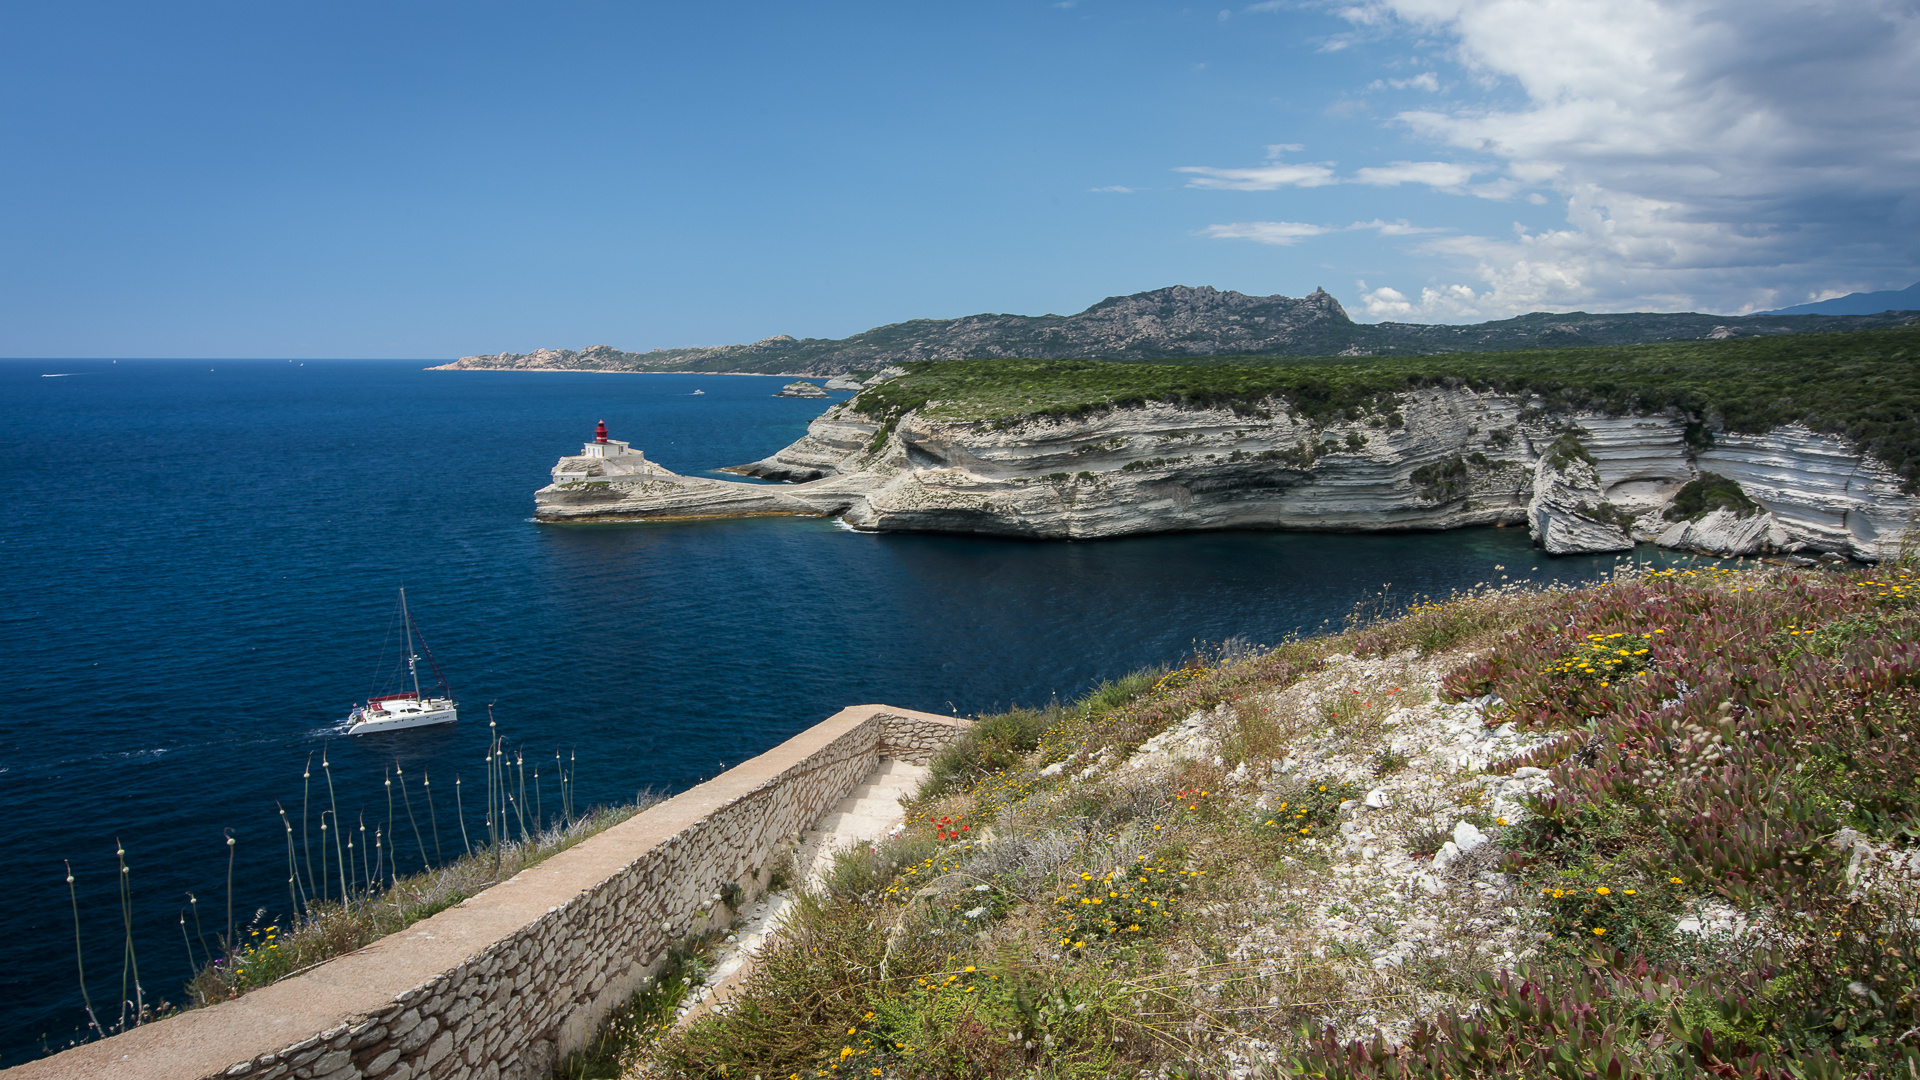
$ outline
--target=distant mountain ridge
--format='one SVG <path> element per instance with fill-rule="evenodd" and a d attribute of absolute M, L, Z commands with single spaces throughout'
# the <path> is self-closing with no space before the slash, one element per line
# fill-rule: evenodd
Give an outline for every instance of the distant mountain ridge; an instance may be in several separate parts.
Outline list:
<path fill-rule="evenodd" d="M 952 319 L 921 319 L 885 325 L 842 339 L 796 339 L 782 334 L 752 344 L 626 352 L 607 345 L 464 357 L 435 370 L 542 369 L 653 372 L 735 372 L 827 376 L 854 371 L 873 371 L 912 361 L 989 358 L 1088 359 L 1140 362 L 1216 356 L 1369 356 L 1501 351 L 1526 348 L 1626 344 L 1872 328 L 1913 322 L 1914 315 L 1843 316 L 1811 315 L 1722 316 L 1696 313 L 1538 313 L 1473 325 L 1354 323 L 1337 300 L 1321 288 L 1304 297 L 1254 296 L 1206 287 L 1175 286 L 1103 300 L 1072 316 L 981 314 Z"/>
<path fill-rule="evenodd" d="M 1920 281 L 1904 289 L 1872 292 L 1857 292 L 1823 301 L 1789 307 L 1761 314 L 1778 315 L 1864 315 L 1895 311 L 1920 311 Z"/>

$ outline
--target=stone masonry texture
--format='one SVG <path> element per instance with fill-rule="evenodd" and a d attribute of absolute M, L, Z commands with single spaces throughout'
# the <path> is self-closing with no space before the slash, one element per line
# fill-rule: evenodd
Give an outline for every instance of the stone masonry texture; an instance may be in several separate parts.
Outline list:
<path fill-rule="evenodd" d="M 546 1075 L 560 1056 L 584 1045 L 599 1023 L 655 969 L 672 943 L 721 916 L 719 896 L 729 883 L 756 893 L 780 847 L 820 818 L 888 758 L 922 763 L 967 729 L 968 721 L 879 705 L 851 706 L 775 748 L 407 929 L 302 974 L 228 1002 L 178 1015 L 6 1071 L 9 1080 L 213 1080 L 529 1080 Z"/>

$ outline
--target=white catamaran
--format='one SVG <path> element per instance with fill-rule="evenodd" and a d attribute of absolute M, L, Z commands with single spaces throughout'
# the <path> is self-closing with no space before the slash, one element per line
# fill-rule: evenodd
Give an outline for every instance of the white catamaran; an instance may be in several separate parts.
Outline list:
<path fill-rule="evenodd" d="M 457 721 L 457 707 L 447 683 L 424 640 L 413 625 L 406 603 L 405 591 L 403 586 L 399 591 L 399 602 L 403 633 L 402 647 L 412 685 L 412 690 L 370 697 L 366 704 L 354 707 L 348 717 L 350 735 L 376 733 Z M 422 692 L 418 664 L 424 658 L 429 666 L 434 681 L 432 694 Z"/>

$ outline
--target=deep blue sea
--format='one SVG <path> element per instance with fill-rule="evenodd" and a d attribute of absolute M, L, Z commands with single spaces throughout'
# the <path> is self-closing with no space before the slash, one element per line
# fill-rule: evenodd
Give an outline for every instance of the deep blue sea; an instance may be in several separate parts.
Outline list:
<path fill-rule="evenodd" d="M 798 519 L 554 527 L 531 521 L 532 495 L 558 456 L 577 451 L 598 420 L 672 470 L 696 474 L 759 458 L 798 437 L 825 402 L 774 398 L 781 378 L 425 371 L 421 361 L 0 360 L 0 658 L 0 815 L 8 848 L 0 878 L 0 1062 L 13 1063 L 69 1041 L 82 1018 L 63 860 L 71 860 L 95 1007 L 113 1014 L 123 961 L 114 845 L 128 852 L 139 967 L 149 998 L 177 998 L 189 964 L 178 921 L 189 890 L 200 898 L 203 922 L 224 924 L 225 829 L 235 834 L 235 921 L 287 909 L 284 834 L 274 802 L 298 806 L 304 763 L 326 749 L 345 818 L 384 820 L 383 765 L 433 777 L 443 848 L 458 848 L 451 781 L 482 786 L 486 704 L 531 763 L 574 754 L 580 800 L 605 803 L 692 785 L 851 704 L 877 702 L 961 715 L 1073 696 L 1098 682 L 1235 636 L 1263 643 L 1327 626 L 1390 582 L 1395 596 L 1438 595 L 1499 576 L 1590 580 L 1614 560 L 1538 557 L 1521 529 L 1387 536 L 1237 532 L 1072 543 L 853 533 L 829 521 Z M 340 734 L 349 703 L 367 695 L 400 586 L 463 706 L 458 725 L 350 740 Z M 470 829 L 479 830 L 478 798 L 465 799 Z"/>

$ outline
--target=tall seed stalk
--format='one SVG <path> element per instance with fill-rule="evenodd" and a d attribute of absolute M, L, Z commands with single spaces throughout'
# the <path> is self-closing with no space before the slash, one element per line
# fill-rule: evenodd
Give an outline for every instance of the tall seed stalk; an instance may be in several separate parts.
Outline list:
<path fill-rule="evenodd" d="M 129 1003 L 134 1007 L 133 1022 L 137 1027 L 144 1013 L 144 1000 L 137 964 L 137 956 L 134 943 L 131 910 L 130 868 L 126 865 L 124 847 L 116 837 L 116 855 L 119 865 L 120 891 L 125 936 L 124 940 L 120 1030 L 125 1030 L 128 1025 L 126 1010 Z M 129 971 L 132 979 L 133 997 L 131 1002 L 126 999 Z"/>
<path fill-rule="evenodd" d="M 399 767 L 396 761 L 395 772 L 400 781 L 400 787 L 404 805 L 422 860 L 423 870 L 431 870 L 432 866 L 428 862 L 426 856 L 426 849 L 417 826 L 417 821 L 411 808 L 410 797 L 405 786 L 403 771 Z M 398 862 L 397 846 L 395 871 L 397 876 Z"/>
<path fill-rule="evenodd" d="M 366 882 L 366 895 L 372 895 L 377 887 L 372 875 L 366 835 L 367 830 L 364 818 L 364 810 L 359 816 L 359 828 L 363 877 Z"/>
<path fill-rule="evenodd" d="M 70 900 L 73 915 L 76 950 L 76 961 L 83 1000 L 90 1024 L 95 1033 L 104 1038 L 106 1034 L 97 1020 L 86 985 L 79 918 L 77 907 L 77 894 L 69 860 L 63 860 L 66 870 L 66 882 L 69 886 Z"/>
<path fill-rule="evenodd" d="M 238 949 L 234 937 L 233 914 L 233 875 L 236 847 L 236 841 L 232 828 L 223 829 L 229 853 L 229 862 L 226 881 L 226 902 L 227 928 L 223 951 L 229 956 L 234 956 Z"/>
<path fill-rule="evenodd" d="M 205 939 L 204 930 L 197 908 L 197 897 L 188 891 L 189 905 L 191 910 L 195 917 L 195 935 L 203 952 L 211 958 L 212 950 Z"/>
<path fill-rule="evenodd" d="M 283 821 L 285 828 L 288 848 L 290 904 L 292 917 L 296 922 L 304 918 L 302 912 L 305 907 L 304 896 L 299 890 L 300 880 L 298 861 L 298 854 L 295 847 L 293 833 L 288 815 L 282 806 L 276 800 L 276 808 Z"/>
<path fill-rule="evenodd" d="M 442 855 L 437 826 L 437 811 L 433 803 L 430 787 L 430 773 L 423 772 L 423 795 L 427 803 L 430 815 L 430 829 L 435 838 L 434 859 L 435 864 L 444 866 L 445 862 Z"/>
<path fill-rule="evenodd" d="M 456 772 L 456 815 L 459 821 L 465 852 L 470 857 L 472 853 L 465 823 L 461 790 L 461 779 Z"/>
<path fill-rule="evenodd" d="M 342 850 L 341 829 L 337 808 L 337 798 L 331 775 L 326 749 L 323 743 L 322 759 L 323 771 L 327 780 L 334 831 L 335 852 L 340 874 L 342 904 L 344 908 L 350 903 L 348 880 L 350 867 Z"/>
<path fill-rule="evenodd" d="M 514 805 L 516 816 L 520 830 L 522 842 L 526 841 L 528 833 L 525 816 L 522 810 L 525 802 L 525 782 L 524 751 L 517 751 L 515 760 L 518 780 L 518 800 Z"/>
<path fill-rule="evenodd" d="M 305 893 L 309 898 L 317 896 L 312 874 L 311 847 L 309 841 L 309 801 L 311 766 L 311 751 L 303 769 L 303 796 L 301 842 L 304 857 L 306 878 L 305 885 Z M 320 883 L 324 886 L 324 872 Z"/>
<path fill-rule="evenodd" d="M 189 970 L 198 972 L 200 967 L 187 932 L 185 921 L 186 908 L 178 909 L 178 920 L 183 939 L 183 943 L 189 956 Z M 84 995 L 84 983 L 83 985 L 83 997 Z"/>
<path fill-rule="evenodd" d="M 388 772 L 387 767 L 383 766 L 383 781 L 387 806 L 386 822 L 385 827 L 386 835 L 393 835 L 392 779 Z M 397 881 L 398 854 L 396 849 L 394 872 Z"/>

